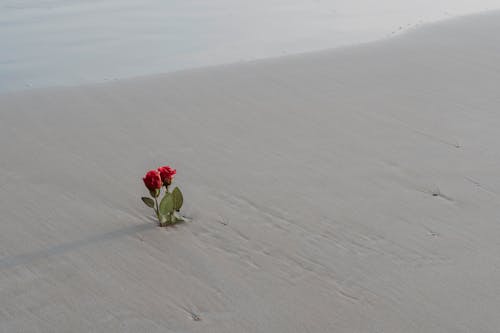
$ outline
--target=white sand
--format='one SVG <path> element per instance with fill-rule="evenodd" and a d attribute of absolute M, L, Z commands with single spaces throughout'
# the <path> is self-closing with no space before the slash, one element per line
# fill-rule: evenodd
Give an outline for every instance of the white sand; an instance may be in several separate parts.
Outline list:
<path fill-rule="evenodd" d="M 319 50 L 385 38 L 436 20 L 500 8 L 500 0 L 250 0 L 17 0 L 1 0 L 0 5 L 0 93 L 40 87 L 75 85 L 86 83 L 98 83 L 116 79 L 170 72 L 175 70 L 258 59 Z"/>
<path fill-rule="evenodd" d="M 495 13 L 437 24 L 385 42 L 326 52 L 138 79 L 97 86 L 41 90 L 0 96 L 0 331 L 5 332 L 439 332 L 497 332 L 500 325 L 500 152 L 499 148 L 500 14 Z M 195 221 L 167 229 L 157 228 L 139 197 L 145 193 L 141 180 L 144 171 L 167 162 L 178 169 L 177 184 L 185 191 L 185 213 Z"/>

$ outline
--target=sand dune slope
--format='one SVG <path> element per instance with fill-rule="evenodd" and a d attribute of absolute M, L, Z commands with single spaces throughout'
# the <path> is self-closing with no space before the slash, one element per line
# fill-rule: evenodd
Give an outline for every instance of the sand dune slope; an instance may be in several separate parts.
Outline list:
<path fill-rule="evenodd" d="M 5 332 L 480 332 L 497 332 L 500 325 L 500 148 L 500 93 L 500 14 L 495 13 L 436 24 L 389 41 L 333 51 L 130 80 L 107 85 L 41 90 L 0 96 L 0 331 Z M 185 213 L 194 221 L 171 229 L 157 229 L 139 198 L 144 192 L 141 180 L 142 172 L 167 162 L 178 169 L 177 183 L 186 195 Z"/>

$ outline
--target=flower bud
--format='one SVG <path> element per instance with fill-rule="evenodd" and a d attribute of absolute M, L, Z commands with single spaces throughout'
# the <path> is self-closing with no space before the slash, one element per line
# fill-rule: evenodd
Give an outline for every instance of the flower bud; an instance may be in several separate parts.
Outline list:
<path fill-rule="evenodd" d="M 152 171 L 147 172 L 143 179 L 145 185 L 150 191 L 151 195 L 155 197 L 159 196 L 159 191 L 161 188 L 162 184 L 162 180 L 159 172 L 155 170 L 150 170 Z M 153 191 L 156 194 L 158 195 L 153 195 Z M 156 191 L 157 189 L 158 193 Z"/>
<path fill-rule="evenodd" d="M 161 180 L 163 184 L 163 185 L 168 186 L 171 184 L 176 173 L 176 169 L 174 169 L 169 166 L 163 166 L 157 169 L 160 174 Z"/>

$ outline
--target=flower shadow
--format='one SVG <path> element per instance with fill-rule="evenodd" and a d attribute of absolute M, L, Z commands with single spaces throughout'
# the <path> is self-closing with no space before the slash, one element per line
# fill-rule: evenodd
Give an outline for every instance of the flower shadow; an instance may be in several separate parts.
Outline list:
<path fill-rule="evenodd" d="M 146 224 L 134 225 L 119 229 L 100 234 L 92 235 L 88 237 L 78 240 L 72 242 L 64 243 L 44 249 L 26 253 L 0 258 L 0 270 L 10 268 L 21 265 L 24 265 L 37 260 L 67 253 L 90 245 L 126 236 L 129 236 L 150 229 L 156 228 L 156 225 L 149 223 Z"/>

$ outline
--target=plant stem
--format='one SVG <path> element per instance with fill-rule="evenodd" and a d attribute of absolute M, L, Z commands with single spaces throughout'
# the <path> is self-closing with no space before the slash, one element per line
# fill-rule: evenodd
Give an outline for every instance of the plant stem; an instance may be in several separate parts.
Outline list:
<path fill-rule="evenodd" d="M 172 218 L 170 213 L 166 216 L 168 216 L 167 218 L 167 222 L 169 225 L 172 224 Z M 165 194 L 166 196 L 169 192 L 170 193 L 168 189 L 169 185 L 165 185 L 166 192 Z"/>
<path fill-rule="evenodd" d="M 153 198 L 155 199 L 155 204 L 156 202 L 155 208 L 157 217 L 160 223 L 161 223 L 160 218 L 159 210 L 159 206 L 157 197 Z"/>

